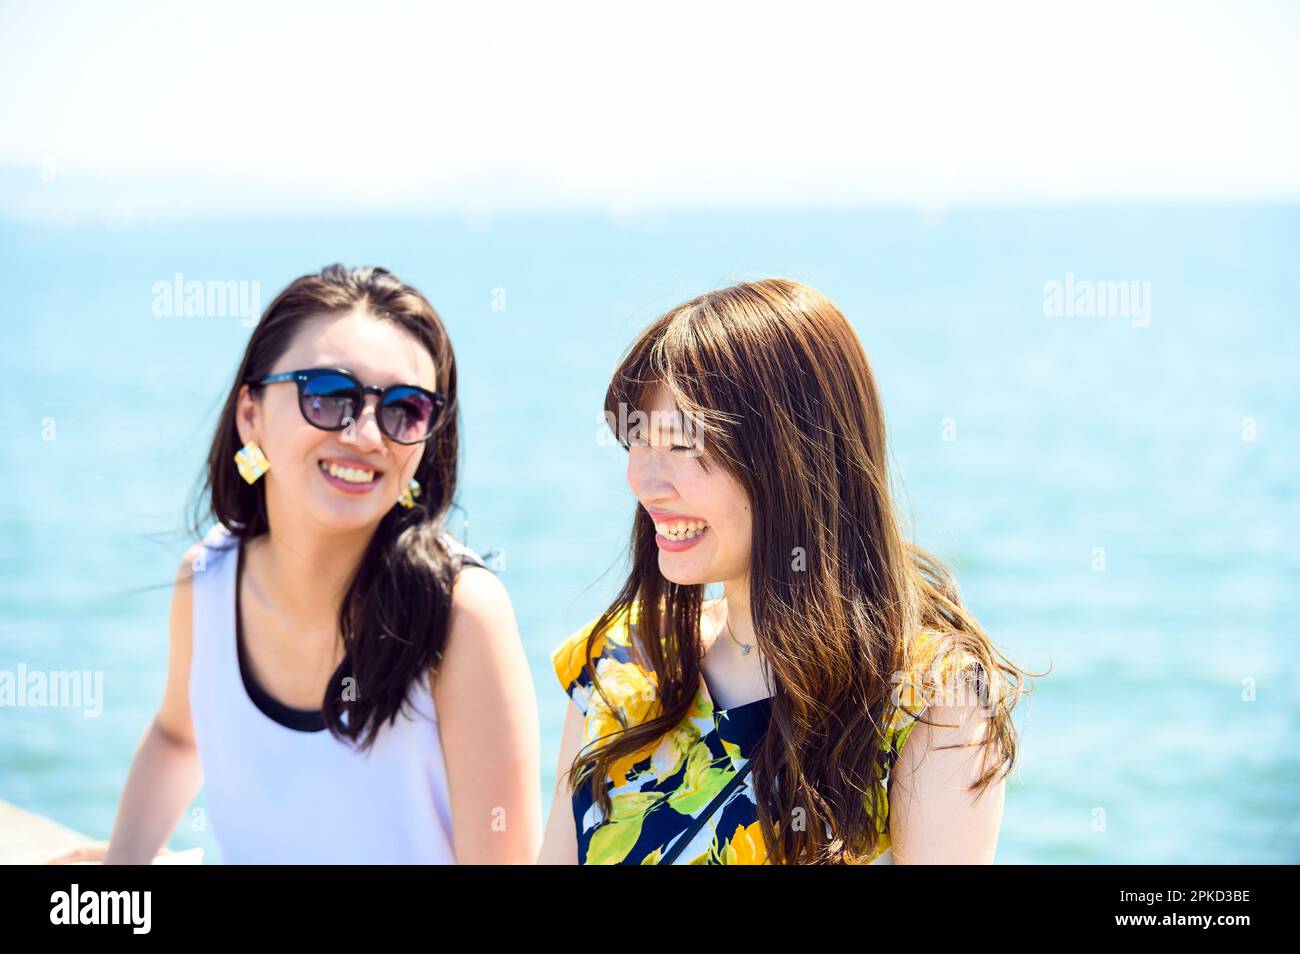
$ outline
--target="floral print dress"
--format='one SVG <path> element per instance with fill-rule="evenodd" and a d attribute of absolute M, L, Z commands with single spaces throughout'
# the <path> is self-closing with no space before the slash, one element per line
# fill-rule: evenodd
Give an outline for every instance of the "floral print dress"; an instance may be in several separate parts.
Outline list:
<path fill-rule="evenodd" d="M 717 708 L 702 680 L 692 706 L 679 725 L 651 747 L 614 763 L 607 784 L 612 810 L 609 818 L 603 817 L 587 782 L 578 786 L 572 798 L 580 864 L 658 864 L 725 786 L 754 756 L 766 730 L 772 700 L 764 699 L 729 709 Z M 552 652 L 552 662 L 560 683 L 584 716 L 583 746 L 619 730 L 618 710 L 631 726 L 649 717 L 655 704 L 655 674 L 633 662 L 631 645 L 636 613 L 621 615 L 607 630 L 592 655 L 602 686 L 615 709 L 595 690 L 586 670 L 586 642 L 595 620 L 569 636 Z M 764 864 L 765 854 L 752 771 L 677 855 L 676 864 Z M 905 684 L 900 705 L 888 720 L 879 781 L 887 800 L 890 771 L 925 706 L 920 704 L 911 684 Z M 869 863 L 892 863 L 887 818 L 877 819 L 881 837 Z"/>

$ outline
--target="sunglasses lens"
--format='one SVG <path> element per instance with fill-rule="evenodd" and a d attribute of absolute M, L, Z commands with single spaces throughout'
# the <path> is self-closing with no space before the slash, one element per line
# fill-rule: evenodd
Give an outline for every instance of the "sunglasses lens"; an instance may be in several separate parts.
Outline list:
<path fill-rule="evenodd" d="M 315 426 L 326 429 L 337 429 L 343 426 L 346 419 L 355 418 L 357 411 L 357 388 L 355 383 L 342 375 L 334 374 L 325 374 L 313 377 L 303 386 L 301 403 L 303 416 Z"/>
<path fill-rule="evenodd" d="M 433 425 L 437 408 L 433 399 L 426 393 L 413 388 L 398 387 L 389 393 L 380 409 L 381 421 L 384 430 L 396 441 L 413 442 L 421 440 L 428 435 Z"/>

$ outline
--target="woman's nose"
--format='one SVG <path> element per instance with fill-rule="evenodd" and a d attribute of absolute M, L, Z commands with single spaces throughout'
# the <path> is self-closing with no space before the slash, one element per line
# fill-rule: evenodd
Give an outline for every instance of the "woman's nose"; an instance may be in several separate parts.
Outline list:
<path fill-rule="evenodd" d="M 348 419 L 347 425 L 341 433 L 341 439 L 345 442 L 355 444 L 360 448 L 374 448 L 383 445 L 383 434 L 378 425 L 377 413 L 378 407 L 378 398 L 373 407 L 366 403 L 363 407 L 357 419 Z"/>
<path fill-rule="evenodd" d="M 671 496 L 672 484 L 658 459 L 660 455 L 652 454 L 649 448 L 632 445 L 628 452 L 627 481 L 634 495 L 641 499 L 657 498 Z"/>

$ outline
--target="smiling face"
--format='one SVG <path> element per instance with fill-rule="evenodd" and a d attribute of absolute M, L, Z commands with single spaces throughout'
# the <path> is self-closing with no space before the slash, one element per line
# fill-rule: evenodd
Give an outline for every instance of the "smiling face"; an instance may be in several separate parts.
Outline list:
<path fill-rule="evenodd" d="M 656 525 L 659 570 L 665 578 L 681 586 L 746 580 L 749 571 L 752 524 L 751 509 L 745 490 L 719 463 L 710 460 L 707 445 L 684 432 L 675 403 L 666 388 L 658 384 L 649 391 L 640 409 L 645 416 L 644 440 L 629 442 L 627 476 L 630 488 Z"/>
<path fill-rule="evenodd" d="M 376 525 L 395 504 L 419 465 L 426 444 L 401 445 L 383 436 L 376 415 L 378 396 L 368 395 L 355 425 L 339 431 L 324 431 L 307 422 L 300 410 L 295 382 L 268 384 L 256 395 L 245 385 L 239 395 L 236 422 L 241 441 L 256 440 L 272 465 L 265 478 L 269 513 L 295 507 L 320 526 L 335 531 L 357 530 Z M 437 391 L 435 360 L 418 339 L 395 324 L 359 310 L 340 315 L 318 315 L 303 320 L 285 353 L 273 365 L 270 374 L 313 368 L 349 369 L 364 385 L 412 384 Z"/>

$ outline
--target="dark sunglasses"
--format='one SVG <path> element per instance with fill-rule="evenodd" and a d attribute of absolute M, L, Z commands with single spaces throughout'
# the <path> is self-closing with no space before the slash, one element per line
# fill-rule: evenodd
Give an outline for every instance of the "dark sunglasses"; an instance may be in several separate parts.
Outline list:
<path fill-rule="evenodd" d="M 256 386 L 292 381 L 297 383 L 300 409 L 305 421 L 318 428 L 331 431 L 342 430 L 357 420 L 364 406 L 365 395 L 372 393 L 379 395 L 377 418 L 380 429 L 387 437 L 401 444 L 416 444 L 428 439 L 440 426 L 446 398 L 440 394 L 414 385 L 394 385 L 384 388 L 363 385 L 351 372 L 341 369 L 307 369 L 274 374 L 249 384 Z"/>

